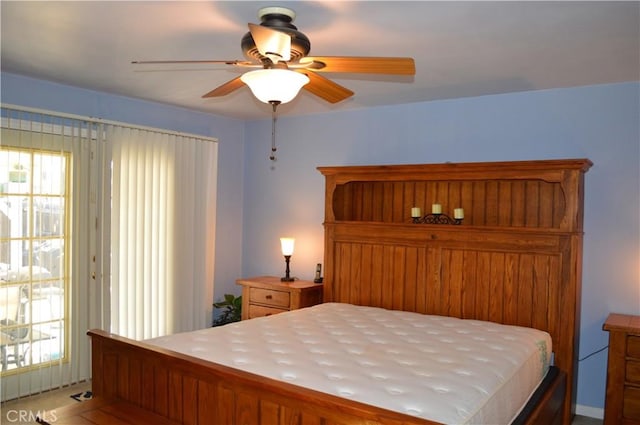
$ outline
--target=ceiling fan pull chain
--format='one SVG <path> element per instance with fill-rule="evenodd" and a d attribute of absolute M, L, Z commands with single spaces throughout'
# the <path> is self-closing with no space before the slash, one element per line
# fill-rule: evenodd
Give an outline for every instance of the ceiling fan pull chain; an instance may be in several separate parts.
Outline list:
<path fill-rule="evenodd" d="M 281 103 L 277 101 L 271 101 L 269 102 L 272 106 L 272 142 L 270 160 L 274 161 L 276 160 L 275 153 L 277 149 L 276 148 L 275 140 L 276 130 L 276 112 L 277 106 Z"/>

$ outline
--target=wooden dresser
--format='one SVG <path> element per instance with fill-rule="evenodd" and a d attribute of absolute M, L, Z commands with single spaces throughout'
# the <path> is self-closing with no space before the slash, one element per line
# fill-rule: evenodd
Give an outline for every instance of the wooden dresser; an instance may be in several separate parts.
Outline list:
<path fill-rule="evenodd" d="M 267 276 L 262 276 L 243 279 L 238 279 L 236 283 L 243 286 L 242 293 L 242 320 L 265 316 L 315 305 L 322 302 L 323 285 L 309 281 L 297 280 L 290 282 L 282 282 L 279 277 Z"/>
<path fill-rule="evenodd" d="M 635 424 L 640 425 L 640 316 L 617 314 L 610 314 L 603 326 L 604 330 L 609 332 L 609 344 L 607 378 L 604 423 L 606 425 L 620 424 L 624 425 Z"/>

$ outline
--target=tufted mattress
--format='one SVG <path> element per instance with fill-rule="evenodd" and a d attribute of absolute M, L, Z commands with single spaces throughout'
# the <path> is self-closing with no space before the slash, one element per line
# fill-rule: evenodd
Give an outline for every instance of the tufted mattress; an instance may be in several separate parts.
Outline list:
<path fill-rule="evenodd" d="M 545 331 L 473 320 L 467 320 L 335 303 L 327 303 L 313 307 L 245 321 L 224 326 L 151 339 L 148 343 L 264 376 L 387 409 L 447 424 L 471 423 L 486 424 L 506 424 L 514 419 L 547 372 L 551 355 L 551 338 Z"/>

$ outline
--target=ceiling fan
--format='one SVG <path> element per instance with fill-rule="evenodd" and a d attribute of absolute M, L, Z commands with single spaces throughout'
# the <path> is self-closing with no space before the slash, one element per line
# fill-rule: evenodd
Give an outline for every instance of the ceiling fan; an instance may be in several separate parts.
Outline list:
<path fill-rule="evenodd" d="M 309 39 L 292 24 L 296 15 L 293 10 L 282 7 L 266 7 L 259 10 L 260 25 L 249 23 L 249 32 L 242 37 L 241 48 L 247 60 L 180 60 L 158 61 L 134 61 L 133 64 L 157 64 L 220 63 L 240 67 L 257 69 L 245 73 L 221 85 L 201 97 L 208 98 L 225 96 L 247 84 L 261 102 L 272 104 L 274 113 L 277 105 L 291 101 L 298 93 L 301 88 L 331 103 L 336 103 L 353 96 L 354 92 L 321 75 L 323 73 L 352 73 L 398 75 L 415 75 L 415 66 L 413 58 L 393 57 L 307 56 L 311 46 Z"/>

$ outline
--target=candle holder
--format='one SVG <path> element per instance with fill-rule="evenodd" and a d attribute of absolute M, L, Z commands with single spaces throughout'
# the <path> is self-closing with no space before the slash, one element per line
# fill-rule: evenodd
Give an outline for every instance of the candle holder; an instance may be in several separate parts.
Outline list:
<path fill-rule="evenodd" d="M 412 222 L 415 224 L 439 224 L 458 225 L 462 224 L 463 218 L 452 218 L 445 214 L 430 214 L 420 217 L 412 217 Z"/>

